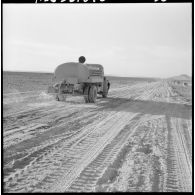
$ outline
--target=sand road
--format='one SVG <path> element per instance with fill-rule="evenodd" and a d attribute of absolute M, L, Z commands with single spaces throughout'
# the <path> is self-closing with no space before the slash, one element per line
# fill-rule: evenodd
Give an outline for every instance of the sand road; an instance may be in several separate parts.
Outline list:
<path fill-rule="evenodd" d="M 67 192 L 117 191 L 136 191 L 140 192 L 145 191 L 171 191 L 192 191 L 192 134 L 191 105 L 183 98 L 174 93 L 168 82 L 164 81 L 159 82 L 141 83 L 130 86 L 126 85 L 122 85 L 111 89 L 107 99 L 98 98 L 96 104 L 85 104 L 82 97 L 68 97 L 66 102 L 61 102 L 55 101 L 53 97 L 42 91 L 31 91 L 20 93 L 4 94 L 3 101 L 4 110 L 3 117 L 3 123 L 4 165 L 3 169 L 4 173 L 4 192 Z"/>

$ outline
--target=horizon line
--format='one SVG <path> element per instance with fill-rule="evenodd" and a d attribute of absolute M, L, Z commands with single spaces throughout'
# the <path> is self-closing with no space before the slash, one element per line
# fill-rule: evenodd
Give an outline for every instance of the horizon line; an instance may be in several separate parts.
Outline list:
<path fill-rule="evenodd" d="M 131 77 L 144 78 L 152 78 L 159 79 L 166 78 L 164 77 L 159 77 L 145 76 L 137 76 L 133 75 L 135 76 L 129 76 L 131 75 L 127 76 L 117 75 L 109 74 L 105 74 L 105 76 L 121 77 L 127 78 Z M 27 71 L 19 70 L 3 70 L 3 72 L 19 72 L 34 73 L 47 73 L 45 74 L 49 73 L 47 74 L 53 74 L 53 72 L 38 71 L 29 71 L 25 70 Z M 169 77 L 165 77 L 167 78 L 169 78 Z"/>

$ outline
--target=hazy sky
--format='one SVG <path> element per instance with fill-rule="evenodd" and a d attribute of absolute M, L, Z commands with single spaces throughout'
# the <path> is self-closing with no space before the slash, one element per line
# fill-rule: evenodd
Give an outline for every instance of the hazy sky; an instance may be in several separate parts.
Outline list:
<path fill-rule="evenodd" d="M 154 4 L 68 4 L 3 4 L 3 70 L 32 71 L 36 71 L 53 72 L 56 66 L 65 62 L 77 61 L 79 56 L 83 55 L 87 58 L 86 63 L 98 63 L 103 65 L 105 69 L 105 73 L 109 75 L 128 76 L 163 77 L 167 77 L 182 74 L 187 74 L 191 75 L 192 51 L 192 26 L 191 3 L 171 4 Z"/>

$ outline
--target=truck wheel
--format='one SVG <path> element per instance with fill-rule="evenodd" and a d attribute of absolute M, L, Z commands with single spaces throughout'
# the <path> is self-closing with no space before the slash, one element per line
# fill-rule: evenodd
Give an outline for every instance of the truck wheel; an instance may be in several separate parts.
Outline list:
<path fill-rule="evenodd" d="M 97 87 L 95 86 L 91 86 L 89 90 L 89 102 L 94 103 L 96 102 L 97 94 Z"/>
<path fill-rule="evenodd" d="M 89 86 L 86 86 L 84 90 L 84 97 L 85 103 L 88 103 L 89 101 Z"/>
<path fill-rule="evenodd" d="M 103 92 L 102 96 L 103 98 L 107 98 L 107 94 L 109 93 L 104 92 L 106 93 Z"/>
<path fill-rule="evenodd" d="M 108 91 L 108 84 L 106 79 L 103 84 L 103 90 L 102 97 L 105 98 L 107 97 Z"/>

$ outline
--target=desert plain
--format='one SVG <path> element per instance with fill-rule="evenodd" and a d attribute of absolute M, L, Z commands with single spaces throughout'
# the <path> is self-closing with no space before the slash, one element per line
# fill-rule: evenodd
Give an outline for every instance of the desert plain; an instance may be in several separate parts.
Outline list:
<path fill-rule="evenodd" d="M 108 77 L 111 87 L 107 98 L 98 97 L 96 103 L 85 103 L 83 96 L 68 96 L 66 101 L 56 101 L 52 95 L 47 94 L 47 88 L 51 83 L 52 74 L 45 73 L 3 72 L 3 185 L 4 192 L 179 192 L 192 192 L 192 93 L 191 80 L 185 81 L 179 77 L 175 79 L 132 78 L 114 77 Z"/>

